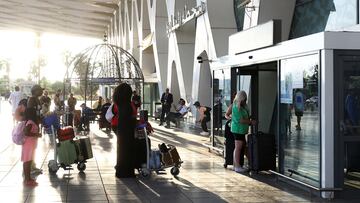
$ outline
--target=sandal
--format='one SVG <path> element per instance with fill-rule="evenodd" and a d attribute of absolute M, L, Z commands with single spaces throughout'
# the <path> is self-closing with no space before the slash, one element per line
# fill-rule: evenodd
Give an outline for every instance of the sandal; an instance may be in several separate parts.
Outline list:
<path fill-rule="evenodd" d="M 30 180 L 24 181 L 25 186 L 28 186 L 33 187 L 38 185 L 38 184 L 35 180 L 31 179 Z"/>

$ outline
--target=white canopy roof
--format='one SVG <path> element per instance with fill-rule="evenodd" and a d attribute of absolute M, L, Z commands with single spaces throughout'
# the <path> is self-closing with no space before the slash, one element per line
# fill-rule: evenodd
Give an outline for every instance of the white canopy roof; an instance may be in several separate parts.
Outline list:
<path fill-rule="evenodd" d="M 49 32 L 67 34 L 71 34 L 90 37 L 102 38 L 104 33 L 107 29 L 115 10 L 118 8 L 118 0 L 0 0 L 0 29 L 30 30 L 37 32 Z"/>

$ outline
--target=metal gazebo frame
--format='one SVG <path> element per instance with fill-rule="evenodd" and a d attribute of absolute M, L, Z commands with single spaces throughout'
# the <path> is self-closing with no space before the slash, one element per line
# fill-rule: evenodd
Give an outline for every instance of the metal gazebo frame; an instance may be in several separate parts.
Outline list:
<path fill-rule="evenodd" d="M 140 96 L 141 94 L 144 99 L 144 77 L 141 69 L 137 61 L 129 52 L 118 46 L 106 43 L 102 43 L 88 48 L 77 54 L 71 62 L 67 69 L 64 80 L 64 99 L 66 94 L 71 92 L 72 84 L 77 83 L 80 85 L 80 89 L 83 88 L 84 98 L 86 103 L 90 88 L 90 99 L 92 104 L 93 94 L 93 85 L 109 85 L 113 86 L 124 82 L 129 84 L 138 91 Z"/>

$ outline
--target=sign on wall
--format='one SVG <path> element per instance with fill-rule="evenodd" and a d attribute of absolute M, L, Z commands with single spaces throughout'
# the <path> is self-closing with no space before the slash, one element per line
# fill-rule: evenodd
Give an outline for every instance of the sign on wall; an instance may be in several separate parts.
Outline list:
<path fill-rule="evenodd" d="M 206 12 L 206 4 L 205 2 L 201 2 L 201 5 L 190 9 L 189 10 L 185 4 L 183 11 L 179 12 L 174 16 L 175 15 L 171 15 L 170 19 L 171 20 L 167 23 L 166 28 L 168 35 L 169 33 L 174 31 L 179 28 L 184 24 L 190 21 L 191 20 L 196 18 L 202 15 Z"/>

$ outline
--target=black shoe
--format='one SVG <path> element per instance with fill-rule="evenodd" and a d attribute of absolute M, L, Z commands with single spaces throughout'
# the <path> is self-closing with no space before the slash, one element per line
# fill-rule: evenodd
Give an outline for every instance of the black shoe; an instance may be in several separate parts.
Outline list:
<path fill-rule="evenodd" d="M 164 127 L 169 129 L 170 127 L 170 125 L 167 125 Z"/>
<path fill-rule="evenodd" d="M 159 126 L 162 126 L 163 124 L 164 123 L 160 123 Z"/>

